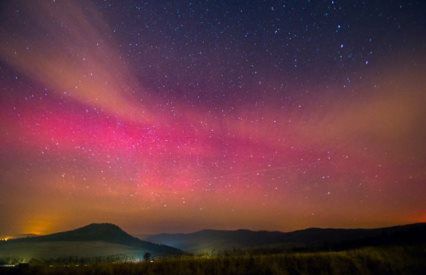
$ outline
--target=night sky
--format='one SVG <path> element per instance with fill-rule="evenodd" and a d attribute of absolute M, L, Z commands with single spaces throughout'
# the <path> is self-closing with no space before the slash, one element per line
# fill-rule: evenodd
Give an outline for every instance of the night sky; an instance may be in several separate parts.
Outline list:
<path fill-rule="evenodd" d="M 185 232 L 208 228 L 234 229 L 241 228 L 288 231 L 308 227 L 374 227 L 426 221 L 426 1 L 92 1 L 0 1 L 0 235 L 24 233 L 43 234 L 76 227 L 93 222 L 114 222 L 132 233 Z"/>

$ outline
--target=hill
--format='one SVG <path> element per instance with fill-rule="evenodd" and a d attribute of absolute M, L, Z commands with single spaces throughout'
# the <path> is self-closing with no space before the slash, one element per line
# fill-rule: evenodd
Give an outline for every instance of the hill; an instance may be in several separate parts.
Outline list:
<path fill-rule="evenodd" d="M 330 229 L 312 228 L 291 232 L 280 232 L 240 230 L 231 231 L 223 230 L 205 230 L 187 234 L 162 234 L 147 236 L 145 240 L 172 246 L 188 252 L 198 253 L 236 249 L 256 249 L 264 251 L 269 250 L 275 251 L 296 250 L 344 249 L 354 248 L 366 246 L 389 245 L 401 245 L 426 243 L 426 223 L 397 226 L 384 228 L 366 229 Z"/>
<path fill-rule="evenodd" d="M 164 245 L 160 245 L 139 239 L 130 235 L 117 226 L 112 224 L 91 224 L 74 230 L 41 236 L 16 239 L 0 243 L 0 258 L 28 258 L 49 259 L 67 257 L 94 257 L 117 256 L 136 258 L 141 258 L 147 252 L 154 256 L 164 256 L 182 254 L 180 250 Z"/>

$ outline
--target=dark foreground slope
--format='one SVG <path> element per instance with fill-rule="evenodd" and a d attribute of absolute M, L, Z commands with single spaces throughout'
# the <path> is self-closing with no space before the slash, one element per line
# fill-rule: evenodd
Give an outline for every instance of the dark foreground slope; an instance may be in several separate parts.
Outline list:
<path fill-rule="evenodd" d="M 126 263 L 117 264 L 111 263 L 88 265 L 81 265 L 70 264 L 64 265 L 34 264 L 27 266 L 12 267 L 0 269 L 0 273 L 11 274 L 140 274 L 150 275 L 154 274 L 158 275 L 191 274 L 252 275 L 319 274 L 423 274 L 426 269 L 426 263 L 424 259 L 426 255 L 424 247 L 419 246 L 409 247 L 389 247 L 373 247 L 335 252 L 312 252 L 296 253 L 292 252 L 279 254 L 257 255 L 248 254 L 244 255 L 212 256 L 185 256 L 159 259 L 152 262 Z"/>
<path fill-rule="evenodd" d="M 181 254 L 180 250 L 164 245 L 160 245 L 145 241 L 139 239 L 130 235 L 117 226 L 112 224 L 92 224 L 70 231 L 56 233 L 48 235 L 10 240 L 6 242 L 0 243 L 0 258 L 19 258 L 30 259 L 32 258 L 45 259 L 69 257 L 102 257 L 116 255 L 127 256 L 131 258 L 140 258 L 147 252 L 154 256 L 165 256 Z"/>
<path fill-rule="evenodd" d="M 255 231 L 245 230 L 228 231 L 222 230 L 205 230 L 187 234 L 163 234 L 148 236 L 145 240 L 172 246 L 186 251 L 196 253 L 227 250 L 234 249 L 257 249 L 283 251 L 301 249 L 321 250 L 322 249 L 348 249 L 366 246 L 389 245 L 408 245 L 413 244 L 426 243 L 426 223 L 420 223 L 416 224 L 372 229 L 329 229 L 313 228 L 286 233 L 282 232 Z"/>

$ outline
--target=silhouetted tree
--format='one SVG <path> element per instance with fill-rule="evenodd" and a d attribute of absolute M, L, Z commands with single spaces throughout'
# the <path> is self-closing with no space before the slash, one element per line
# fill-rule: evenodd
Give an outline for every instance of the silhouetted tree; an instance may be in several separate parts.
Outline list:
<path fill-rule="evenodd" d="M 146 252 L 143 257 L 145 261 L 149 261 L 151 258 L 151 254 L 148 252 Z"/>

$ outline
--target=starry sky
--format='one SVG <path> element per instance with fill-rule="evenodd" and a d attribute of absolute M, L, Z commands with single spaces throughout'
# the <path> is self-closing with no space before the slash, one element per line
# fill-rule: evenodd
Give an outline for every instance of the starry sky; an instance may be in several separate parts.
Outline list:
<path fill-rule="evenodd" d="M 234 229 L 242 228 L 286 231 L 308 227 L 374 227 L 426 221 L 426 22 L 424 1 L 159 1 L 18 1 L 7 0 L 0 3 L 0 235 L 23 233 L 44 234 L 96 222 L 113 222 L 132 233 L 185 232 L 208 228 Z"/>

